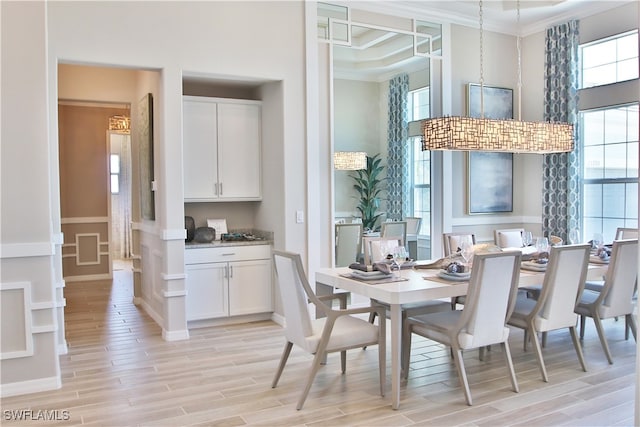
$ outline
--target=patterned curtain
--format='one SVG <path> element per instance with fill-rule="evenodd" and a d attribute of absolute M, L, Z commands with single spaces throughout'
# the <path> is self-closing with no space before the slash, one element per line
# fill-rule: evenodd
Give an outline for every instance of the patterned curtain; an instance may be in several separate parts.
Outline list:
<path fill-rule="evenodd" d="M 410 185 L 409 176 L 408 125 L 407 98 L 409 90 L 409 81 L 408 74 L 404 73 L 391 79 L 389 83 L 388 116 L 388 124 L 387 137 L 388 141 L 387 200 L 387 219 L 401 220 L 403 216 L 408 216 L 409 211 Z"/>
<path fill-rule="evenodd" d="M 578 133 L 578 78 L 579 66 L 578 57 L 579 35 L 579 21 L 575 20 L 547 29 L 546 36 L 544 121 L 568 122 L 574 124 L 574 141 Z M 566 241 L 569 230 L 580 227 L 581 219 L 581 187 L 580 183 L 581 161 L 581 148 L 576 140 L 575 149 L 572 153 L 558 153 L 543 155 L 543 206 L 542 231 L 544 236 L 555 235 Z"/>

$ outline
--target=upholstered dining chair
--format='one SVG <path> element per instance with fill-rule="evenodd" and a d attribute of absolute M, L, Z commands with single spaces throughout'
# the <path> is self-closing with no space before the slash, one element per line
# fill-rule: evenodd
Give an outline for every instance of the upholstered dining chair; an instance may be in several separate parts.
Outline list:
<path fill-rule="evenodd" d="M 494 230 L 494 235 L 495 243 L 498 247 L 503 248 L 519 248 L 523 247 L 523 243 L 522 234 L 525 230 L 522 228 L 517 228 L 515 229 L 498 229 Z"/>
<path fill-rule="evenodd" d="M 542 354 L 538 333 L 543 333 L 554 330 L 568 328 L 580 363 L 584 372 L 587 370 L 582 351 L 575 328 L 578 318 L 574 311 L 578 298 L 582 292 L 587 272 L 590 249 L 590 244 L 551 247 L 549 260 L 541 288 L 536 300 L 529 298 L 523 293 L 518 294 L 514 310 L 509 319 L 508 324 L 525 330 L 524 345 L 525 351 L 529 336 L 531 338 L 543 380 L 548 383 L 548 377 Z"/>
<path fill-rule="evenodd" d="M 315 356 L 302 393 L 297 403 L 298 411 L 302 408 L 309 392 L 316 374 L 327 353 L 341 351 L 341 364 L 342 374 L 346 369 L 346 350 L 378 343 L 379 359 L 380 393 L 384 397 L 386 374 L 386 336 L 385 321 L 379 321 L 377 326 L 353 315 L 376 312 L 380 315 L 379 319 L 385 319 L 383 309 L 376 306 L 346 309 L 346 293 L 318 296 L 314 293 L 305 274 L 299 254 L 274 250 L 273 255 L 278 287 L 282 296 L 287 299 L 283 305 L 285 320 L 285 332 L 286 342 L 277 371 L 272 382 L 272 388 L 276 387 L 294 344 Z M 308 308 L 308 301 L 315 305 L 316 309 L 325 313 L 326 317 L 312 320 Z M 323 302 L 329 299 L 340 299 L 340 309 L 335 309 Z"/>
<path fill-rule="evenodd" d="M 473 244 L 476 245 L 476 237 L 474 233 L 466 232 L 452 232 L 450 233 L 443 233 L 443 242 L 444 256 L 448 256 L 457 252 L 460 247 L 461 238 L 466 237 L 470 237 Z"/>
<path fill-rule="evenodd" d="M 415 235 L 419 234 L 420 229 L 422 221 L 422 217 L 406 217 L 402 220 L 407 223 L 406 233 L 411 235 Z"/>
<path fill-rule="evenodd" d="M 362 250 L 362 235 L 363 227 L 362 223 L 344 223 L 335 225 L 335 267 L 341 267 L 348 266 L 357 261 L 358 257 Z"/>
<path fill-rule="evenodd" d="M 367 237 L 364 240 L 364 260 L 366 265 L 371 265 L 384 259 L 389 254 L 393 253 L 394 248 L 402 246 L 401 240 L 397 238 Z"/>
<path fill-rule="evenodd" d="M 602 347 L 609 363 L 613 364 L 612 358 L 602 324 L 602 319 L 625 316 L 625 326 L 630 328 L 637 342 L 636 325 L 633 313 L 634 308 L 633 299 L 637 287 L 638 265 L 637 261 L 638 253 L 638 239 L 630 239 L 628 240 L 617 240 L 613 242 L 609 264 L 602 287 L 598 291 L 593 287 L 589 288 L 585 287 L 575 308 L 575 312 L 580 316 L 580 338 L 584 338 L 585 322 L 585 317 L 591 317 L 594 322 Z"/>
<path fill-rule="evenodd" d="M 636 228 L 617 227 L 616 232 L 615 240 L 632 239 L 637 239 L 639 236 L 639 230 Z"/>
<path fill-rule="evenodd" d="M 466 303 L 463 310 L 454 310 L 408 317 L 403 332 L 403 372 L 406 379 L 408 375 L 412 334 L 417 334 L 451 347 L 461 385 L 468 405 L 472 405 L 472 399 L 464 365 L 462 351 L 501 343 L 508 369 L 513 391 L 519 391 L 508 342 L 509 330 L 506 323 L 512 312 L 517 292 L 521 255 L 520 251 L 507 251 L 497 253 L 484 253 L 475 255 L 467 295 Z"/>
<path fill-rule="evenodd" d="M 384 239 L 396 239 L 400 240 L 400 244 L 405 247 L 407 239 L 407 221 L 387 221 L 382 223 L 381 222 L 380 237 Z"/>

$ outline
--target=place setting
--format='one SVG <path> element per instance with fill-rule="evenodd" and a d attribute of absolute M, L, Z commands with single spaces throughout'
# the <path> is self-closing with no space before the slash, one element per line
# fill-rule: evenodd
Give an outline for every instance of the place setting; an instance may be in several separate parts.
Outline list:
<path fill-rule="evenodd" d="M 393 253 L 387 255 L 385 259 L 381 260 L 370 265 L 359 263 L 353 263 L 349 266 L 351 272 L 341 276 L 367 282 L 370 284 L 375 284 L 390 283 L 409 280 L 401 276 L 401 270 L 413 268 L 415 263 L 409 256 L 408 252 L 405 247 L 400 246 L 393 249 Z"/>
<path fill-rule="evenodd" d="M 590 253 L 589 262 L 593 264 L 608 264 L 611 256 L 612 245 L 605 245 L 603 235 L 597 232 L 590 243 L 592 244 L 592 248 Z"/>

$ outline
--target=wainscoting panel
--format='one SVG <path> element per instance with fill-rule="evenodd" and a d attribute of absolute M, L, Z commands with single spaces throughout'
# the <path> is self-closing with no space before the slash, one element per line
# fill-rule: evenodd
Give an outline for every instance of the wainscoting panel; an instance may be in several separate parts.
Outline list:
<path fill-rule="evenodd" d="M 85 218 L 63 218 L 61 222 L 64 239 L 62 250 L 63 273 L 65 281 L 96 280 L 112 278 L 111 257 L 109 251 L 109 217 L 87 217 Z"/>
<path fill-rule="evenodd" d="M 0 360 L 32 356 L 33 352 L 32 322 L 31 315 L 31 283 L 27 282 L 0 283 L 0 310 L 6 318 L 11 318 L 12 322 L 2 322 L 0 325 L 0 347 L 2 351 L 0 354 Z"/>

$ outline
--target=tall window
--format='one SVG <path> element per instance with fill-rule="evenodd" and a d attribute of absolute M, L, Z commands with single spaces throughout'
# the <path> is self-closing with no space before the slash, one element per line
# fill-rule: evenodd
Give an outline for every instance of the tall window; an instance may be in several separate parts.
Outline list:
<path fill-rule="evenodd" d="M 586 241 L 595 233 L 602 233 L 607 241 L 613 240 L 616 227 L 638 227 L 638 141 L 639 111 L 638 104 L 580 112 L 583 146 L 583 199 L 584 237 Z"/>
<path fill-rule="evenodd" d="M 120 190 L 119 191 L 120 185 L 120 156 L 117 154 L 110 154 L 110 172 L 111 194 L 118 194 Z"/>
<path fill-rule="evenodd" d="M 638 30 L 629 32 L 585 44 L 580 47 L 582 66 L 582 88 L 586 88 L 619 82 L 638 78 Z"/>
<path fill-rule="evenodd" d="M 410 151 L 411 183 L 413 195 L 412 200 L 412 206 L 413 216 L 422 218 L 419 234 L 424 235 L 430 235 L 431 214 L 430 209 L 431 192 L 430 173 L 431 160 L 429 151 L 422 151 L 422 137 L 410 137 L 408 140 Z M 428 87 L 424 87 L 416 90 L 410 91 L 408 95 L 408 120 L 411 122 L 417 122 L 430 116 L 430 91 Z"/>

